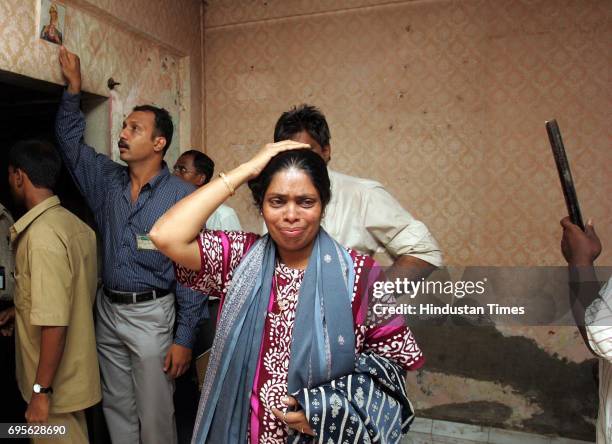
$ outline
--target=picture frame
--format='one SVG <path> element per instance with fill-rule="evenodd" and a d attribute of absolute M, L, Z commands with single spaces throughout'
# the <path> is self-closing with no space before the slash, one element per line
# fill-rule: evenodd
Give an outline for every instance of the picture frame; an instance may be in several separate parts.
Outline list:
<path fill-rule="evenodd" d="M 64 5 L 53 0 L 40 0 L 40 19 L 38 29 L 39 38 L 53 44 L 62 45 L 65 37 L 65 21 L 66 9 Z"/>

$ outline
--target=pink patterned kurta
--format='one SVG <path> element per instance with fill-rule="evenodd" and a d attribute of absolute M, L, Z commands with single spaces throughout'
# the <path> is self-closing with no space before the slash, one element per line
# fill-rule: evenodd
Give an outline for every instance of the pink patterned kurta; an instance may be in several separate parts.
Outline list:
<path fill-rule="evenodd" d="M 251 398 L 250 431 L 250 443 L 285 444 L 288 434 L 288 427 L 273 415 L 272 407 L 284 409 L 281 398 L 287 394 L 287 377 L 289 365 L 291 343 L 299 291 L 305 270 L 292 269 L 282 264 L 276 264 L 268 309 Z M 381 356 L 391 359 L 407 370 L 415 370 L 424 363 L 424 358 L 402 316 L 394 316 L 384 320 L 383 325 L 365 325 L 368 312 L 368 284 L 379 278 L 380 272 L 372 258 L 347 249 L 354 263 L 355 281 L 352 298 L 352 308 L 355 330 L 356 355 L 370 349 Z M 253 233 L 213 231 L 203 231 L 199 238 L 202 269 L 198 273 L 177 265 L 175 271 L 179 282 L 205 294 L 220 297 L 222 301 L 220 311 L 235 268 L 259 236 Z"/>

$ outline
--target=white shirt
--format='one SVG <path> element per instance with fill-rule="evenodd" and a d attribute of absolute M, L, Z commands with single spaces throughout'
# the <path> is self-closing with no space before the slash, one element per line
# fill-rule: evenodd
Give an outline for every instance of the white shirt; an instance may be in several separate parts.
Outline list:
<path fill-rule="evenodd" d="M 206 223 L 206 228 L 210 230 L 238 231 L 242 230 L 238 217 L 234 210 L 230 207 L 222 203 L 209 218 Z"/>
<path fill-rule="evenodd" d="M 612 278 L 606 283 L 600 292 L 600 297 L 595 299 L 585 312 L 585 323 L 590 346 L 600 356 L 599 373 L 599 409 L 597 427 L 597 444 L 608 444 L 612 442 Z"/>
<path fill-rule="evenodd" d="M 377 253 L 386 252 L 393 258 L 403 255 L 414 256 L 436 266 L 441 266 L 443 262 L 440 248 L 426 226 L 407 212 L 395 198 L 389 194 L 381 184 L 377 182 L 328 170 L 331 184 L 332 197 L 325 210 L 325 217 L 322 222 L 323 228 L 342 245 L 372 256 Z"/>

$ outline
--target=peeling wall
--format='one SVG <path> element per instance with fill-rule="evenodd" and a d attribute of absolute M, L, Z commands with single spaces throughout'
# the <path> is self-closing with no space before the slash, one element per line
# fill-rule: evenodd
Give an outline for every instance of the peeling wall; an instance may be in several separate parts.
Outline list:
<path fill-rule="evenodd" d="M 410 391 L 421 416 L 439 419 L 522 430 L 542 434 L 594 441 L 594 425 L 598 402 L 595 378 L 596 360 L 587 358 L 585 352 L 575 361 L 558 354 L 541 344 L 547 336 L 567 334 L 572 340 L 572 348 L 583 347 L 575 327 L 558 328 L 540 327 L 537 336 L 529 337 L 517 329 L 512 336 L 502 335 L 495 326 L 472 327 L 450 322 L 437 325 L 424 325 L 412 326 L 415 336 L 427 354 L 426 370 L 409 377 Z"/>
<path fill-rule="evenodd" d="M 118 18 L 120 27 L 129 29 L 160 45 L 179 55 L 179 74 L 181 78 L 181 86 L 178 97 L 182 113 L 188 119 L 182 119 L 180 128 L 182 135 L 181 152 L 192 146 L 201 147 L 204 141 L 204 131 L 203 98 L 204 94 L 203 71 L 202 23 L 203 15 L 201 11 L 204 3 L 200 0 L 174 0 L 170 2 L 166 0 L 71 0 L 85 8 L 92 6 L 99 11 L 104 11 L 109 19 Z"/>
<path fill-rule="evenodd" d="M 83 75 L 83 90 L 111 98 L 110 133 L 113 158 L 118 159 L 116 143 L 123 119 L 136 104 L 149 103 L 168 108 L 175 122 L 175 139 L 165 160 L 172 162 L 181 148 L 200 144 L 202 136 L 202 78 L 200 1 L 186 0 L 169 3 L 162 0 L 125 2 L 116 0 L 97 1 L 71 0 L 65 2 L 66 10 L 64 45 L 80 56 Z M 39 39 L 37 34 L 38 0 L 3 0 L 0 4 L 0 69 L 29 77 L 59 84 L 63 81 L 57 59 L 58 46 Z M 122 84 L 110 92 L 106 84 L 109 76 Z M 109 153 L 111 147 L 96 147 L 101 151 Z"/>
<path fill-rule="evenodd" d="M 247 159 L 264 143 L 271 141 L 276 118 L 291 106 L 304 102 L 318 105 L 326 115 L 332 131 L 332 169 L 381 181 L 409 211 L 427 224 L 441 244 L 448 264 L 502 266 L 562 265 L 559 220 L 566 212 L 543 121 L 556 117 L 561 127 L 584 217 L 593 217 L 604 245 L 612 241 L 612 156 L 609 127 L 612 56 L 611 2 L 604 0 L 447 0 L 427 1 L 344 0 L 337 1 L 209 0 L 205 15 L 206 147 L 222 171 Z M 411 377 L 409 385 L 420 415 L 593 440 L 596 392 L 591 360 L 574 328 L 460 327 L 427 324 L 414 330 L 429 360 L 425 370 Z M 261 223 L 244 186 L 230 202 L 248 229 L 259 230 Z M 598 263 L 612 265 L 612 249 L 605 249 Z"/>

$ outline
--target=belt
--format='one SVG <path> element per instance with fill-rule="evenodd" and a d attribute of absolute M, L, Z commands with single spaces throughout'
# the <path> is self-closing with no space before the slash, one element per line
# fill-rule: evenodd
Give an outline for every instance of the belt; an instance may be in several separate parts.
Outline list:
<path fill-rule="evenodd" d="M 132 304 L 149 301 L 163 297 L 171 293 L 169 290 L 153 290 L 141 292 L 120 292 L 111 290 L 103 286 L 103 293 L 109 298 L 111 302 L 119 304 Z"/>

